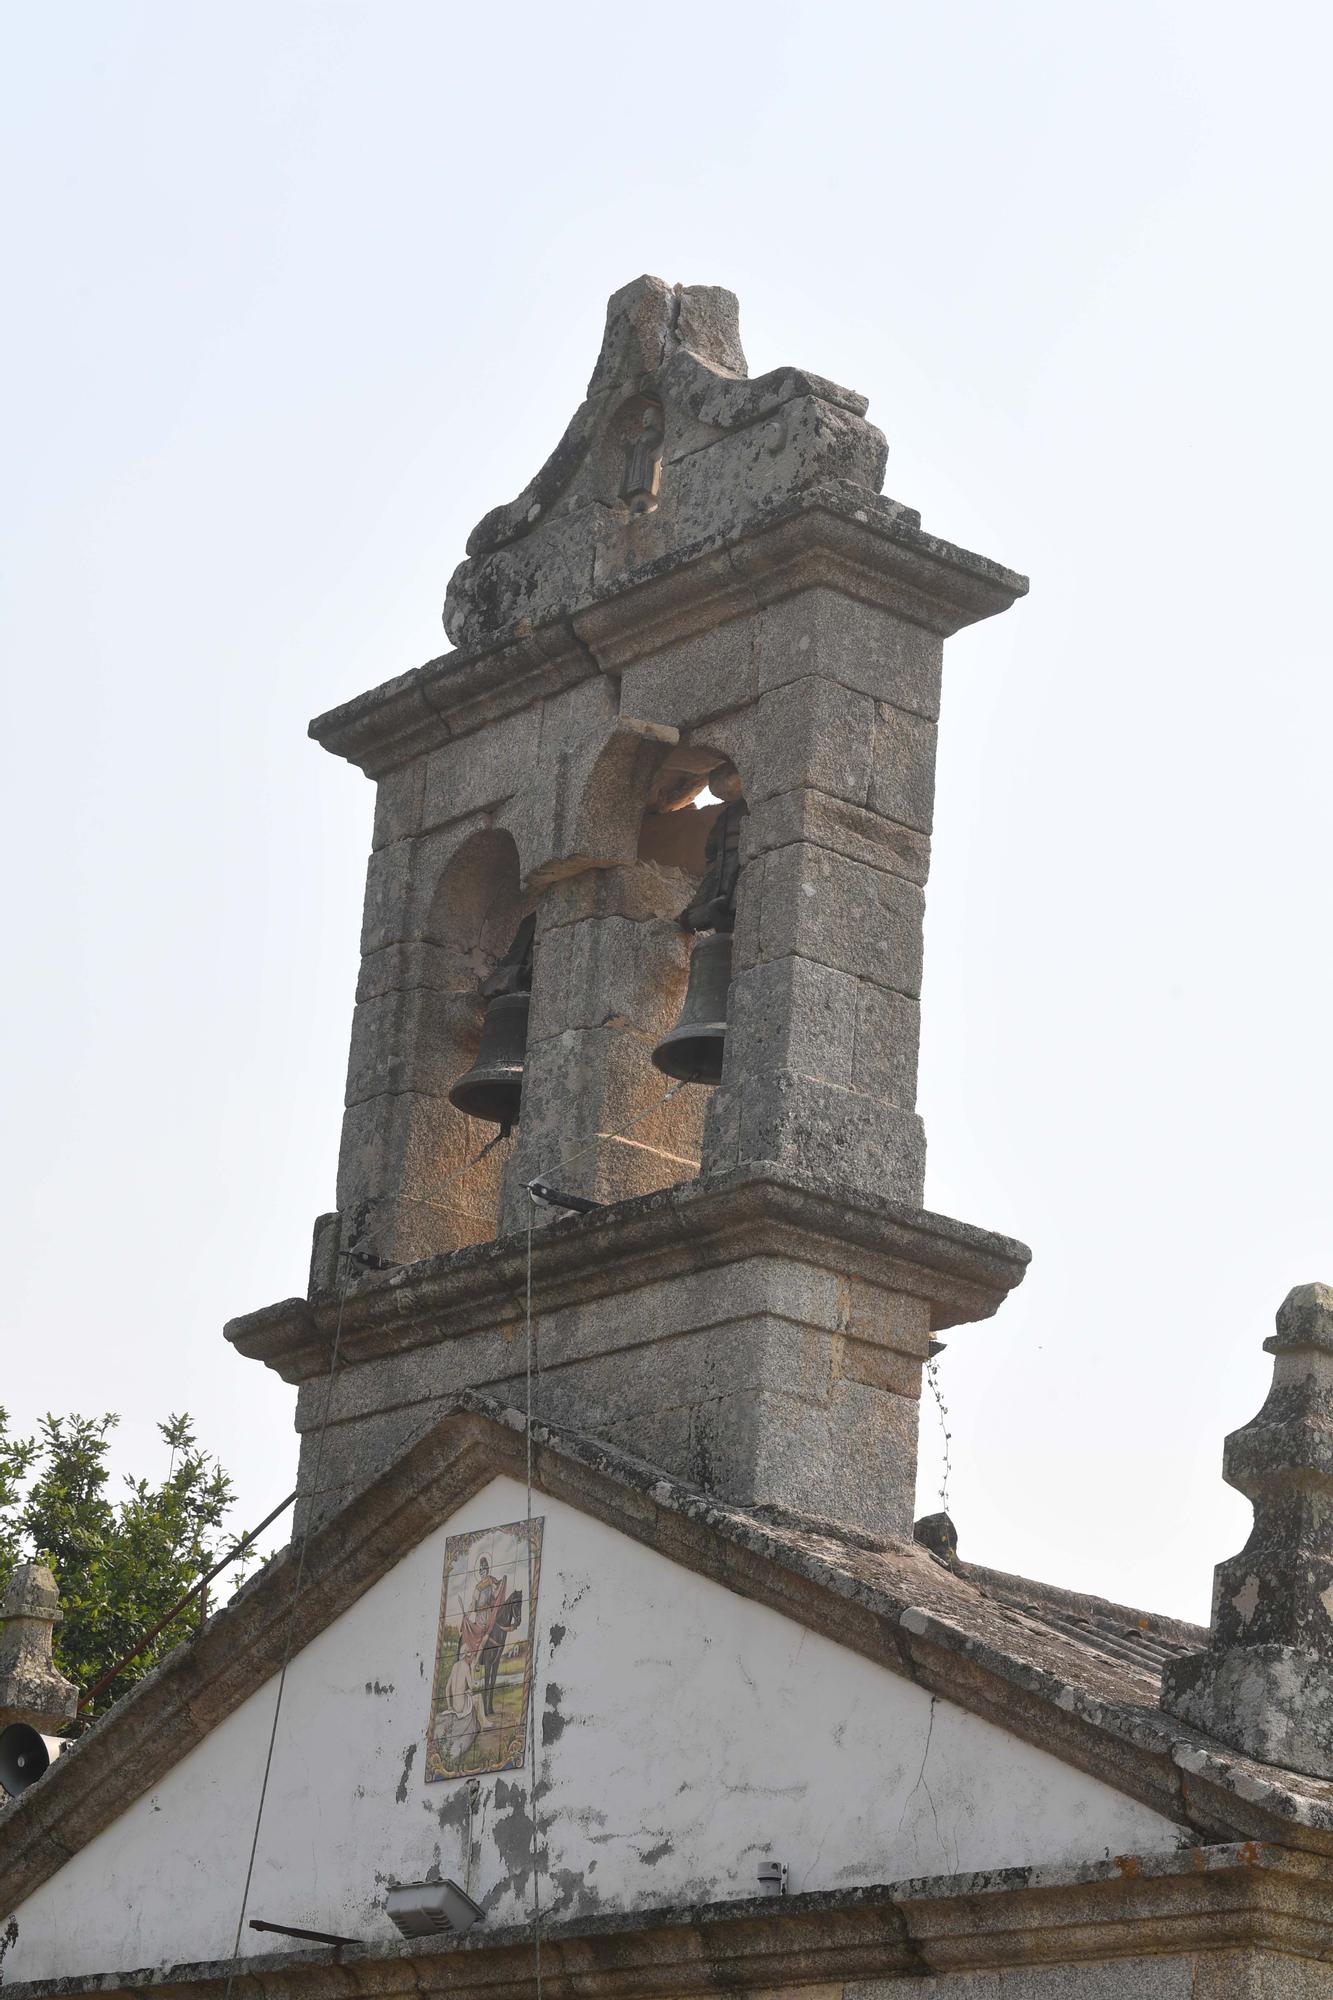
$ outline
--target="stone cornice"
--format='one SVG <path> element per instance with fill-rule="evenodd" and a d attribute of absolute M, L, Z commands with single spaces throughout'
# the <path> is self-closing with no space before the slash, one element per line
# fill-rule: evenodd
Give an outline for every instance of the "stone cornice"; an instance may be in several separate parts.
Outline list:
<path fill-rule="evenodd" d="M 1318 1963 L 1333 1960 L 1333 1882 L 1327 1868 L 1279 1847 L 1250 1843 L 1189 1850 L 1169 1857 L 1123 1855 L 1102 1863 L 929 1878 L 845 1891 L 575 1918 L 542 1928 L 540 1990 L 552 2000 L 684 2000 L 688 1996 L 820 1987 L 830 1996 L 853 1982 L 1197 1954 L 1236 1948 L 1265 1949 Z M 246 1957 L 233 1979 L 230 1961 L 176 1965 L 161 1971 L 116 1972 L 6 1986 L 11 2000 L 65 2000 L 75 1994 L 217 2000 L 234 1988 L 239 2000 L 414 2000 L 440 1992 L 455 2000 L 536 2000 L 536 1958 L 530 1926 L 513 1926 L 454 1938 L 334 1948 L 318 1947 Z"/>
<path fill-rule="evenodd" d="M 774 1526 L 594 1441 L 535 1424 L 532 1474 L 539 1492 L 572 1505 L 667 1558 L 768 1606 L 1152 1807 L 1208 1840 L 1261 1840 L 1333 1857 L 1333 1788 L 1240 1759 L 1162 1714 L 1145 1690 L 1138 1701 L 1099 1694 L 1093 1664 L 1073 1645 L 1046 1637 L 1040 1646 L 963 1581 L 908 1543 L 861 1551 L 821 1533 Z M 0 1810 L 0 1879 L 14 1908 L 166 1773 L 280 1667 L 289 1644 L 298 1652 L 476 1492 L 498 1475 L 525 1476 L 525 1428 L 522 1416 L 465 1393 L 422 1438 L 309 1538 L 299 1599 L 294 1597 L 298 1560 L 290 1548 L 272 1561 L 190 1642 L 177 1650 L 60 1758 L 32 1789 Z"/>
<path fill-rule="evenodd" d="M 910 619 L 943 637 L 1006 609 L 1028 590 L 1027 578 L 923 531 L 916 512 L 843 479 L 803 490 L 769 512 L 744 536 L 713 549 L 703 546 L 686 560 L 673 556 L 632 575 L 609 578 L 586 608 L 572 610 L 573 626 L 607 670 L 616 671 L 666 645 L 803 590 L 823 586 Z"/>
<path fill-rule="evenodd" d="M 824 1265 L 835 1245 L 837 1266 L 886 1286 L 930 1299 L 934 1330 L 991 1317 L 1024 1274 L 1030 1254 L 1022 1243 L 896 1202 L 877 1202 L 846 1189 L 748 1167 L 699 1179 L 543 1228 L 533 1237 L 533 1302 L 539 1314 L 611 1294 L 625 1294 L 650 1281 L 768 1254 Z M 262 1361 L 292 1383 L 327 1373 L 335 1329 L 341 1316 L 340 1358 L 351 1363 L 522 1320 L 526 1289 L 527 1235 L 516 1233 L 353 1283 L 342 1305 L 335 1293 L 283 1301 L 227 1323 L 224 1334 L 240 1353 Z"/>
<path fill-rule="evenodd" d="M 311 721 L 308 735 L 373 778 L 514 711 L 597 674 L 598 666 L 569 624 L 563 621 L 532 631 L 511 633 L 503 642 L 482 652 L 444 654 L 364 693 Z"/>
<path fill-rule="evenodd" d="M 740 537 L 705 540 L 642 568 L 597 579 L 587 596 L 560 608 L 560 615 L 539 627 L 516 626 L 481 651 L 447 653 L 312 720 L 308 733 L 323 746 L 374 776 L 598 671 L 618 672 L 633 659 L 800 590 L 823 586 L 895 611 L 943 635 L 1005 609 L 1028 589 L 1025 577 L 922 531 L 916 513 L 849 482 L 834 480 L 808 489 L 759 514 Z"/>

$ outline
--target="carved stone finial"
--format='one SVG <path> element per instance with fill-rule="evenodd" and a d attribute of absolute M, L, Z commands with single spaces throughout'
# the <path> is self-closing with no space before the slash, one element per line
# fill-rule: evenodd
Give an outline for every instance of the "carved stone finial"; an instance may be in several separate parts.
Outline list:
<path fill-rule="evenodd" d="M 16 1567 L 0 1607 L 0 1727 L 19 1721 L 46 1732 L 71 1720 L 76 1711 L 79 1689 L 59 1673 L 52 1660 L 53 1627 L 62 1620 L 56 1581 L 49 1567 L 35 1562 Z"/>
<path fill-rule="evenodd" d="M 608 302 L 604 335 L 585 399 L 546 462 L 515 499 L 487 513 L 473 531 L 445 599 L 444 624 L 454 646 L 482 651 L 515 634 L 562 622 L 641 575 L 726 545 L 804 491 L 832 482 L 867 499 L 879 496 L 887 454 L 884 437 L 865 420 L 866 399 L 804 371 L 784 367 L 751 381 L 740 339 L 736 295 L 716 285 L 673 285 L 646 275 L 621 288 Z"/>
<path fill-rule="evenodd" d="M 1276 1331 L 1263 1345 L 1275 1358 L 1273 1384 L 1260 1414 L 1226 1440 L 1223 1477 L 1254 1504 L 1254 1527 L 1244 1550 L 1215 1570 L 1212 1631 L 1208 1649 L 1168 1664 L 1163 1677 L 1162 1705 L 1220 1740 L 1259 1760 L 1318 1777 L 1333 1777 L 1333 1286 L 1310 1284 L 1293 1288 L 1277 1314 Z"/>
<path fill-rule="evenodd" d="M 589 398 L 657 373 L 675 350 L 684 349 L 723 373 L 744 378 L 747 369 L 739 331 L 739 305 L 735 294 L 721 287 L 672 285 L 646 274 L 624 286 L 609 299 L 602 347 L 588 387 Z"/>

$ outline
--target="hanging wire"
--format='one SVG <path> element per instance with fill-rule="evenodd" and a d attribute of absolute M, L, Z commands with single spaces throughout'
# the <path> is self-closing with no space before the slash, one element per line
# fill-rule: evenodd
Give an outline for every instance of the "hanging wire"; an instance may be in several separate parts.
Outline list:
<path fill-rule="evenodd" d="M 512 1132 L 502 1128 L 473 1156 L 459 1169 L 438 1185 L 431 1196 L 401 1192 L 389 1198 L 392 1203 L 403 1203 L 438 1208 L 447 1213 L 454 1212 L 448 1205 L 440 1203 L 436 1198 L 463 1179 L 503 1141 L 512 1137 Z"/>
<path fill-rule="evenodd" d="M 343 1252 L 345 1262 L 324 1401 L 317 1437 L 315 1461 L 308 1496 L 309 1504 L 301 1538 L 296 1575 L 288 1613 L 284 1648 L 240 1906 L 224 1992 L 224 2000 L 231 2000 L 251 1888 L 290 1662 L 295 1638 L 295 1614 L 302 1592 L 332 1408 L 334 1385 L 339 1365 L 346 1300 L 356 1272 L 347 1252 Z M 506 1134 L 499 1133 L 436 1191 L 441 1193 L 471 1171 Z M 532 1421 L 529 1409 L 529 1436 Z"/>
<path fill-rule="evenodd" d="M 545 1177 L 539 1174 L 526 1186 L 529 1198 L 526 1233 L 525 1307 L 525 1526 L 527 1550 L 529 1633 L 528 1753 L 531 1772 L 531 1822 L 532 1924 L 535 2000 L 542 1997 L 542 1920 L 539 1871 L 538 1774 L 536 1751 L 537 1669 L 538 1637 L 533 1590 L 534 1394 L 537 1371 L 536 1337 L 533 1309 L 533 1254 L 534 1224 L 537 1200 L 532 1187 Z M 677 1081 L 617 1133 L 594 1132 L 560 1149 L 554 1162 L 558 1168 L 598 1141 L 622 1138 L 658 1111 L 684 1084 Z"/>
<path fill-rule="evenodd" d="M 242 1894 L 223 1999 L 229 2000 L 236 1972 L 274 1754 L 277 1733 L 295 1635 L 295 1614 L 304 1581 L 307 1554 L 311 1537 L 339 1357 L 345 1305 L 353 1274 L 353 1267 L 348 1260 L 340 1292 L 338 1312 L 306 1516 L 301 1539 L 296 1576 L 288 1616 L 283 1655 Z"/>
<path fill-rule="evenodd" d="M 948 1407 L 943 1398 L 940 1382 L 938 1356 L 932 1356 L 926 1363 L 926 1376 L 936 1406 L 942 1437 L 942 1472 L 939 1496 L 942 1512 L 948 1513 L 948 1491 L 951 1468 L 951 1432 L 948 1422 Z"/>
<path fill-rule="evenodd" d="M 542 1180 L 588 1147 L 600 1141 L 612 1141 L 624 1138 L 658 1111 L 679 1091 L 686 1087 L 684 1081 L 677 1081 L 617 1132 L 594 1131 L 560 1149 L 555 1158 L 553 1167 L 535 1176 L 535 1180 Z"/>
<path fill-rule="evenodd" d="M 355 1272 L 349 1258 L 340 1289 L 338 1311 L 310 1491 L 311 1506 L 304 1525 L 257 1808 L 223 2000 L 231 2000 L 250 1893 L 295 1634 L 295 1614 L 303 1584 L 339 1360 L 346 1300 Z M 527 1566 L 530 1634 L 528 1745 L 532 1779 L 531 1820 L 532 1824 L 533 1930 L 536 2000 L 542 2000 L 541 1907 L 538 1862 L 536 1727 L 537 1630 L 533 1594 L 533 1434 L 536 1363 L 532 1265 L 534 1214 L 537 1204 L 530 1185 L 526 1238 L 525 1335 L 526 1410 L 525 1455 Z M 559 1167 L 597 1141 L 623 1138 L 653 1115 L 685 1085 L 678 1080 L 616 1133 L 594 1132 L 560 1149 L 555 1163 Z M 435 1198 L 460 1181 L 510 1134 L 500 1131 L 455 1173 L 437 1186 L 432 1197 L 402 1194 L 393 1199 L 431 1207 L 442 1206 Z"/>

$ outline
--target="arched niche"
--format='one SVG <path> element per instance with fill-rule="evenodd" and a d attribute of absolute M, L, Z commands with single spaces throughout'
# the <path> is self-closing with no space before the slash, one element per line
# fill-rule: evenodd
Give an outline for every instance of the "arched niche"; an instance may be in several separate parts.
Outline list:
<path fill-rule="evenodd" d="M 444 866 L 431 901 L 426 924 L 426 938 L 443 953 L 450 983 L 457 990 L 474 992 L 480 980 L 500 961 L 529 905 L 525 903 L 520 886 L 518 849 L 511 834 L 497 827 L 486 827 L 467 837 Z"/>
<path fill-rule="evenodd" d="M 420 1040 L 413 1072 L 423 1087 L 413 1093 L 411 1139 L 405 1151 L 395 1234 L 400 1262 L 493 1239 L 498 1227 L 501 1177 L 510 1142 L 502 1141 L 477 1158 L 497 1135 L 497 1127 L 467 1116 L 450 1101 L 449 1089 L 476 1061 L 485 1011 L 479 985 L 504 956 L 531 905 L 520 888 L 518 850 L 511 835 L 489 826 L 468 836 L 444 865 L 431 900 L 424 931 L 429 953 L 430 1002 L 419 1010 L 415 1029 Z"/>
<path fill-rule="evenodd" d="M 717 753 L 682 752 L 674 733 L 622 725 L 591 765 L 578 801 L 579 850 L 568 870 L 543 884 L 538 905 L 536 963 L 522 1126 L 506 1179 L 505 1220 L 508 1227 L 521 1227 L 527 1218 L 526 1182 L 538 1175 L 590 1200 L 614 1202 L 680 1184 L 698 1173 L 707 1087 L 676 1084 L 653 1065 L 653 1049 L 675 1024 L 688 987 L 691 940 L 678 921 L 705 872 L 705 844 L 720 807 L 713 799 L 697 805 L 711 773 L 727 760 Z"/>

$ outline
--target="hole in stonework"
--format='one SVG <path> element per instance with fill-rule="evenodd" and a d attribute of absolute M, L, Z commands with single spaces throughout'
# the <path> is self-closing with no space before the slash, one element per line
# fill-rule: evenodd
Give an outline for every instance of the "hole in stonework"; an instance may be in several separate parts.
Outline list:
<path fill-rule="evenodd" d="M 698 880 L 707 867 L 706 848 L 709 835 L 722 806 L 727 779 L 735 777 L 734 766 L 714 753 L 680 746 L 667 754 L 652 786 L 640 829 L 638 859 L 679 868 Z"/>

